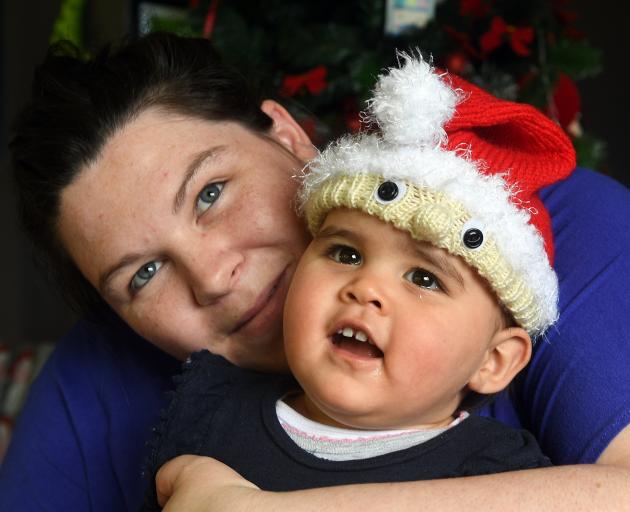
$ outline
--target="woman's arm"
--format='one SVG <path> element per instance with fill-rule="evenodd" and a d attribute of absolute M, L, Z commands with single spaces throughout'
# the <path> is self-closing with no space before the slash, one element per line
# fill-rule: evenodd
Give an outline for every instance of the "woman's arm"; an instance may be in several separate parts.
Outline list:
<path fill-rule="evenodd" d="M 402 512 L 419 510 L 451 511 L 464 505 L 468 508 L 478 507 L 488 512 L 497 511 L 602 511 L 626 510 L 630 499 L 630 459 L 626 456 L 630 451 L 630 428 L 626 428 L 614 441 L 604 458 L 617 459 L 618 466 L 601 464 L 564 466 L 464 478 L 387 484 L 364 484 L 279 493 L 261 491 L 222 463 L 210 458 L 191 456 L 178 457 L 164 466 L 157 475 L 157 488 L 165 511 L 213 512 L 229 510 L 233 512 L 256 510 L 260 512 L 284 510 L 295 512 L 355 511 L 363 512 L 395 509 Z"/>
<path fill-rule="evenodd" d="M 614 466 L 622 468 L 630 469 L 630 425 L 628 425 L 617 435 L 597 460 L 597 464 Z"/>

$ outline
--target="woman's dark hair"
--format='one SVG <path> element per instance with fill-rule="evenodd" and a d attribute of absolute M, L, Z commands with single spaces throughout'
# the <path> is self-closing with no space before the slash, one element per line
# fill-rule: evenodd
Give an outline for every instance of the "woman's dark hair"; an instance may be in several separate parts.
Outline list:
<path fill-rule="evenodd" d="M 18 203 L 23 224 L 34 243 L 39 262 L 45 265 L 48 274 L 56 281 L 68 303 L 81 313 L 89 313 L 105 305 L 98 293 L 83 277 L 60 242 L 57 223 L 62 192 L 86 166 L 95 160 L 110 137 L 146 109 L 154 107 L 167 111 L 211 121 L 235 121 L 256 132 L 264 133 L 270 129 L 272 121 L 260 108 L 261 98 L 239 72 L 223 64 L 208 40 L 197 38 L 186 38 L 164 33 L 155 33 L 140 38 L 128 39 L 116 46 L 109 45 L 91 59 L 81 59 L 79 50 L 66 41 L 51 46 L 44 61 L 35 71 L 31 101 L 15 119 L 9 144 L 18 192 Z"/>

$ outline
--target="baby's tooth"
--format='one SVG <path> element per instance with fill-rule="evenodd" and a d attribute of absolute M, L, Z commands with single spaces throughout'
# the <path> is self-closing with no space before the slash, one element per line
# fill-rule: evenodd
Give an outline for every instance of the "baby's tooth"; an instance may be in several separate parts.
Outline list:
<path fill-rule="evenodd" d="M 367 335 L 361 331 L 357 331 L 355 334 L 355 338 L 359 341 L 364 342 L 366 342 L 368 339 Z"/>
<path fill-rule="evenodd" d="M 343 336 L 347 337 L 351 337 L 355 334 L 354 333 L 353 329 L 349 327 L 345 327 L 342 332 Z"/>

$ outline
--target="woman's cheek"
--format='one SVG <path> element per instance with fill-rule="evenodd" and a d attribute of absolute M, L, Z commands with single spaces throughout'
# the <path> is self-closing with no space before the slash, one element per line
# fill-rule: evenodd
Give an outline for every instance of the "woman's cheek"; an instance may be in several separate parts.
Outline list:
<path fill-rule="evenodd" d="M 194 340 L 203 339 L 203 328 L 184 302 L 178 299 L 179 295 L 177 287 L 173 287 L 170 294 L 154 293 L 136 297 L 129 305 L 117 312 L 132 329 L 149 342 L 168 353 L 180 359 L 185 359 L 189 353 L 201 347 L 196 347 Z M 191 335 L 191 331 L 197 333 L 195 336 Z"/>

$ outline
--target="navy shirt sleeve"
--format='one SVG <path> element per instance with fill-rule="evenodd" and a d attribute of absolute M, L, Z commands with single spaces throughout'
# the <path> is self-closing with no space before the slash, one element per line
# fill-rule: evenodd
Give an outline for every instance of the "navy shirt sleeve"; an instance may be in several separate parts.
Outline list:
<path fill-rule="evenodd" d="M 628 326 L 630 310 L 630 190 L 604 175 L 578 168 L 567 180 L 544 190 L 541 196 L 552 217 L 556 252 L 555 267 L 559 277 L 560 293 L 560 320 L 536 344 L 531 363 L 515 383 L 511 402 L 505 394 L 492 404 L 490 414 L 510 424 L 520 424 L 534 433 L 544 451 L 555 464 L 593 463 L 616 435 L 630 423 L 630 333 Z"/>
<path fill-rule="evenodd" d="M 170 373 L 180 365 L 122 326 L 106 328 L 83 320 L 61 341 L 34 383 L 18 422 L 8 451 L 0 471 L 0 510 L 25 511 L 56 511 L 77 510 L 88 511 L 137 510 L 142 501 L 142 494 L 145 484 L 141 472 L 151 428 L 164 404 L 164 390 L 170 386 Z"/>

